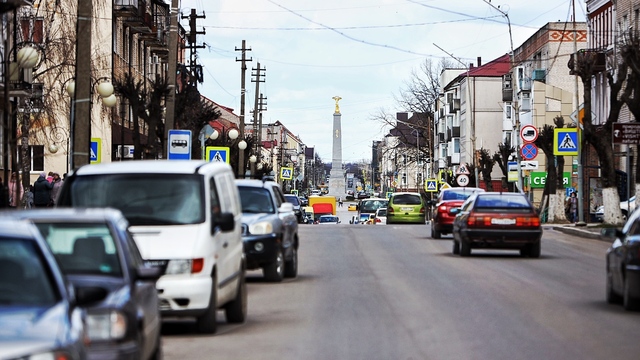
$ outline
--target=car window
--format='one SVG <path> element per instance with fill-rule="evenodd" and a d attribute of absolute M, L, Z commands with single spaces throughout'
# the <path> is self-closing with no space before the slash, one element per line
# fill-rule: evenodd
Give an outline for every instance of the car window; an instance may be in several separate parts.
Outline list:
<path fill-rule="evenodd" d="M 449 191 L 445 191 L 442 195 L 442 200 L 464 200 L 468 198 L 469 196 L 473 194 L 473 192 L 471 191 L 457 190 L 447 190 Z"/>
<path fill-rule="evenodd" d="M 272 188 L 276 197 L 276 207 L 279 208 L 282 204 L 282 203 L 286 202 L 284 195 L 281 190 L 278 186 L 274 185 Z"/>
<path fill-rule="evenodd" d="M 380 216 L 386 216 L 387 214 L 387 210 L 385 209 L 378 209 L 377 211 L 377 215 Z"/>
<path fill-rule="evenodd" d="M 36 226 L 49 245 L 64 274 L 97 274 L 122 277 L 123 273 L 118 255 L 118 249 L 107 223 L 67 223 L 38 221 Z"/>
<path fill-rule="evenodd" d="M 294 205 L 299 206 L 300 204 L 298 197 L 294 196 L 286 195 L 284 195 L 286 201 L 293 204 Z"/>
<path fill-rule="evenodd" d="M 530 209 L 531 205 L 524 196 L 505 195 L 499 194 L 494 195 L 486 195 L 478 196 L 475 202 L 475 208 L 493 208 L 491 209 L 500 208 L 523 209 Z"/>
<path fill-rule="evenodd" d="M 245 186 L 238 186 L 238 189 L 242 206 L 242 213 L 275 213 L 275 207 L 268 189 L 259 187 Z"/>
<path fill-rule="evenodd" d="M 359 208 L 360 212 L 375 212 L 378 208 L 385 207 L 389 204 L 387 200 L 361 200 Z"/>
<path fill-rule="evenodd" d="M 212 177 L 209 182 L 210 204 L 210 210 L 212 215 L 219 215 L 221 211 L 221 205 L 219 200 L 218 193 L 215 180 Z"/>
<path fill-rule="evenodd" d="M 400 194 L 393 196 L 392 201 L 393 205 L 419 205 L 422 203 L 419 195 L 411 194 Z"/>
<path fill-rule="evenodd" d="M 27 305 L 52 305 L 60 299 L 55 280 L 43 255 L 36 243 L 30 240 L 7 238 L 0 238 L 0 289 L 0 304 L 4 306 Z"/>
<path fill-rule="evenodd" d="M 204 201 L 204 188 L 202 184 L 202 175 L 196 174 L 189 175 L 185 174 L 105 174 L 93 176 L 78 176 L 70 187 L 72 203 L 73 207 L 113 207 L 121 210 L 131 225 L 156 225 L 195 224 L 204 222 L 205 216 Z"/>

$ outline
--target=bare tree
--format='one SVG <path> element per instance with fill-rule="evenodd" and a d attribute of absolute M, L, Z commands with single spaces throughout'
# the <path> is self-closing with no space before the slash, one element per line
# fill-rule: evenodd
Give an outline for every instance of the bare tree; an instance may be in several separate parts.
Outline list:
<path fill-rule="evenodd" d="M 478 160 L 479 165 L 486 188 L 487 191 L 493 191 L 493 185 L 491 179 L 491 174 L 496 161 L 490 154 L 488 149 L 482 148 L 479 151 L 479 162 Z M 473 169 L 472 173 L 474 173 L 475 169 Z"/>

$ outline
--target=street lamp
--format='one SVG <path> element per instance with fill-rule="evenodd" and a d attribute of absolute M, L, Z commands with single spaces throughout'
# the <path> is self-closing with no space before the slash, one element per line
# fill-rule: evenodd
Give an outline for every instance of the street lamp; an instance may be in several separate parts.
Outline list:
<path fill-rule="evenodd" d="M 257 156 L 255 155 L 251 155 L 249 159 L 250 163 L 250 177 L 253 177 L 255 173 L 255 165 L 257 161 Z"/>

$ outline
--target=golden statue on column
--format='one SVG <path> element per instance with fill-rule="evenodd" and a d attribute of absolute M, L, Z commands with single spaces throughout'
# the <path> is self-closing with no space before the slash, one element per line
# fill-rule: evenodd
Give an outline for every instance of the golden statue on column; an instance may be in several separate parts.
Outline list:
<path fill-rule="evenodd" d="M 335 96 L 331 99 L 335 100 L 335 113 L 338 114 L 340 113 L 338 101 L 339 102 L 342 98 L 338 96 Z"/>

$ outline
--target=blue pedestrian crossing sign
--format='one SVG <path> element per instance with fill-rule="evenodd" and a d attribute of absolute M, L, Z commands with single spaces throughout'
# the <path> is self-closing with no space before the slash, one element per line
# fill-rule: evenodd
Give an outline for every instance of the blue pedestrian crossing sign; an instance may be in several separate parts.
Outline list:
<path fill-rule="evenodd" d="M 554 128 L 554 155 L 567 156 L 577 156 L 579 143 L 578 138 L 578 128 Z"/>
<path fill-rule="evenodd" d="M 291 180 L 293 177 L 293 168 L 283 167 L 280 172 L 280 178 L 286 180 Z"/>
<path fill-rule="evenodd" d="M 437 186 L 437 179 L 427 179 L 425 182 L 425 191 L 428 192 L 436 192 L 438 191 Z"/>
<path fill-rule="evenodd" d="M 205 157 L 206 161 L 211 162 L 224 162 L 229 163 L 229 155 L 230 147 L 205 147 Z"/>
<path fill-rule="evenodd" d="M 90 162 L 91 164 L 100 163 L 101 161 L 101 139 L 99 138 L 91 138 L 90 147 L 89 152 L 90 150 Z"/>

